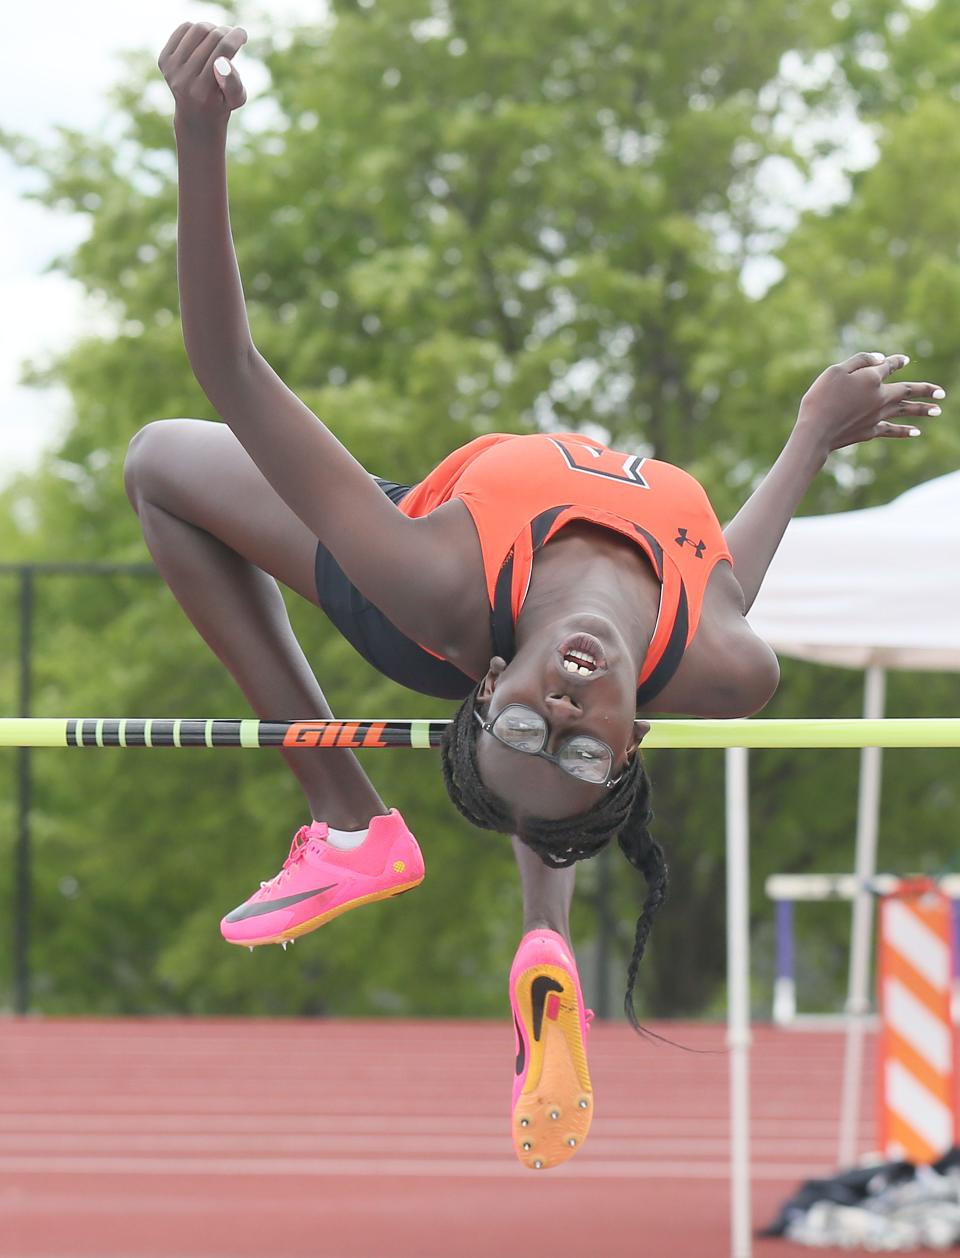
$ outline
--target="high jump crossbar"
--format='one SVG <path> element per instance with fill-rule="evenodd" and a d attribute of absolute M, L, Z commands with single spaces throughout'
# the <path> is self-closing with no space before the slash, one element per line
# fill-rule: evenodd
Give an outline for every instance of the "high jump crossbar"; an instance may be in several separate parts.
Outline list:
<path fill-rule="evenodd" d="M 280 721 L 210 718 L 0 718 L 0 747 L 175 747 L 228 747 L 249 749 L 269 747 L 374 749 L 392 747 L 426 749 L 439 747 L 449 721 L 441 719 L 357 719 Z M 960 746 L 960 718 L 804 719 L 654 720 L 643 742 L 644 749 L 769 748 L 931 748 Z"/>

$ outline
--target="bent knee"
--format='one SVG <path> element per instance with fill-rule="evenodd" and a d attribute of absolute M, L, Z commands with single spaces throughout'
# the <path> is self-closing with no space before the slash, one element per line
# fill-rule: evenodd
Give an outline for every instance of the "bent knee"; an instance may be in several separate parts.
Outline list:
<path fill-rule="evenodd" d="M 145 500 L 161 504 L 165 486 L 176 472 L 177 463 L 185 457 L 185 450 L 194 426 L 203 424 L 207 421 L 182 418 L 175 418 L 152 421 L 139 430 L 130 441 L 124 463 L 123 476 L 126 493 L 135 510 L 139 510 L 140 503 Z"/>
<path fill-rule="evenodd" d="M 749 669 L 745 671 L 743 679 L 743 703 L 744 711 L 739 715 L 752 716 L 766 707 L 778 689 L 780 680 L 780 669 L 778 657 L 772 647 L 763 640 L 757 639 L 754 649 L 751 653 Z"/>
<path fill-rule="evenodd" d="M 767 705 L 777 690 L 780 678 L 779 661 L 772 648 L 745 626 L 746 633 L 742 632 L 729 642 L 727 651 L 718 658 L 720 665 L 715 683 L 711 689 L 709 716 L 719 719 L 733 719 L 753 716 Z"/>

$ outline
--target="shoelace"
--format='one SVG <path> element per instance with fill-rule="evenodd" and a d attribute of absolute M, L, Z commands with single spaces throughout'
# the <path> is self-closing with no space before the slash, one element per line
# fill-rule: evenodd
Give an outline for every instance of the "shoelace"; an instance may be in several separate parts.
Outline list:
<path fill-rule="evenodd" d="M 310 826 L 303 826 L 296 833 L 292 841 L 289 853 L 279 873 L 269 880 L 260 881 L 260 889 L 278 884 L 300 860 L 305 853 L 311 841 L 309 833 Z"/>
<path fill-rule="evenodd" d="M 595 1015 L 593 1010 L 586 1008 L 584 1012 L 585 1024 L 588 1030 L 593 1022 Z"/>

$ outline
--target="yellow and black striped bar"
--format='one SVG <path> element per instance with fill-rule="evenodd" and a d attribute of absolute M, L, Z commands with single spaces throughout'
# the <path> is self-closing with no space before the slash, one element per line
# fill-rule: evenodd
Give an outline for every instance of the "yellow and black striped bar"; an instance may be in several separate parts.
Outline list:
<path fill-rule="evenodd" d="M 447 719 L 362 719 L 278 721 L 208 718 L 0 718 L 0 747 L 243 748 L 285 747 L 374 749 L 396 747 L 426 749 L 440 746 Z M 960 718 L 838 719 L 654 720 L 643 744 L 644 748 L 759 748 L 960 747 Z"/>

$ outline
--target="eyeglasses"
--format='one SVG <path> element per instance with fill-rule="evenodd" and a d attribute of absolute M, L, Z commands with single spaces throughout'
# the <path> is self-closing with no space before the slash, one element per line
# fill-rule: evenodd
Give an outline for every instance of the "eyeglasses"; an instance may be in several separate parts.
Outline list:
<path fill-rule="evenodd" d="M 609 745 L 589 735 L 575 735 L 562 744 L 556 756 L 543 750 L 549 735 L 548 723 L 539 713 L 523 705 L 511 704 L 502 710 L 492 722 L 487 722 L 475 709 L 474 714 L 483 729 L 509 748 L 546 759 L 579 780 L 610 788 L 621 780 L 622 774 L 614 778 L 610 778 L 615 756 Z"/>

